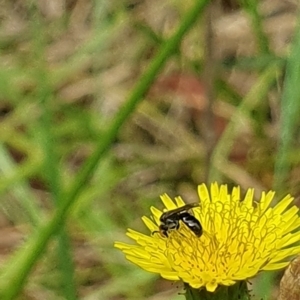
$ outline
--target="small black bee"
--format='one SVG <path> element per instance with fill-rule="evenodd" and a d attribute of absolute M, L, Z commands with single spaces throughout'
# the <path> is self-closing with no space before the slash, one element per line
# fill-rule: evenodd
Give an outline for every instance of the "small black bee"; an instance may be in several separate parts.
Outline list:
<path fill-rule="evenodd" d="M 194 232 L 196 236 L 200 237 L 202 233 L 202 227 L 200 223 L 189 211 L 190 210 L 194 207 L 196 207 L 200 205 L 197 203 L 191 203 L 193 204 L 188 204 L 183 206 L 166 212 L 161 215 L 160 220 L 161 223 L 159 227 L 159 231 L 155 231 L 151 234 L 158 232 L 164 237 L 168 237 L 168 232 L 171 230 L 178 230 L 180 225 L 180 221 L 181 221 L 189 228 Z"/>

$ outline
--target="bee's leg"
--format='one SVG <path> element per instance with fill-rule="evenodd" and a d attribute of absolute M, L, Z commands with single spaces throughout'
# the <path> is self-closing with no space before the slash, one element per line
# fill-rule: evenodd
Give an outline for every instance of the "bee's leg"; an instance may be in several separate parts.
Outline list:
<path fill-rule="evenodd" d="M 151 234 L 152 236 L 156 233 L 160 234 L 162 238 L 163 237 L 168 237 L 168 235 L 167 231 L 163 230 L 159 230 L 161 231 L 153 231 Z"/>

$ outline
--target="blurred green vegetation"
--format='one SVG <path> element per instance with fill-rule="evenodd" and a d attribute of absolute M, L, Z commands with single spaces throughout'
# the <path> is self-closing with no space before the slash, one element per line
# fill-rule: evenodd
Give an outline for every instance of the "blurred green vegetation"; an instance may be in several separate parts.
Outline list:
<path fill-rule="evenodd" d="M 0 129 L 0 231 L 0 299 L 183 299 L 181 284 L 167 282 L 132 265 L 113 246 L 114 240 L 126 241 L 125 232 L 128 227 L 147 233 L 139 217 L 150 214 L 150 205 L 161 207 L 159 195 L 166 192 L 172 196 L 180 195 L 187 201 L 195 201 L 197 183 L 217 181 L 232 186 L 238 184 L 244 189 L 256 187 L 256 197 L 263 190 L 275 188 L 279 196 L 291 192 L 297 199 L 299 192 L 299 131 L 300 33 L 294 27 L 297 16 L 296 4 L 277 5 L 277 1 L 183 1 L 58 1 L 4 1 L 1 5 L 0 50 Z M 266 277 L 253 287 L 256 297 L 270 299 L 277 277 Z M 280 22 L 273 19 L 283 16 L 290 27 L 278 37 Z"/>

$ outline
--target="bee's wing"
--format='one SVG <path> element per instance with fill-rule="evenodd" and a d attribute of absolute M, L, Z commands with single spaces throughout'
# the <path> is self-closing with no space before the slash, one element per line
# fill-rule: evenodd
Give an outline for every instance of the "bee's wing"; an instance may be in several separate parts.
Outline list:
<path fill-rule="evenodd" d="M 193 203 L 187 204 L 184 206 L 180 208 L 184 208 L 184 210 L 188 210 L 195 207 L 199 207 L 201 205 L 197 202 Z"/>
<path fill-rule="evenodd" d="M 188 212 L 189 214 L 194 215 L 192 209 L 192 208 L 199 207 L 200 205 L 200 204 L 196 202 L 197 203 L 192 203 L 188 204 L 183 207 L 182 206 L 182 211 L 178 212 L 181 213 Z"/>
<path fill-rule="evenodd" d="M 196 202 L 197 203 L 193 203 L 187 204 L 178 208 L 168 211 L 165 212 L 162 216 L 163 219 L 167 218 L 173 215 L 179 214 L 183 212 L 186 212 L 191 209 L 195 207 L 201 206 L 200 205 L 200 204 Z"/>

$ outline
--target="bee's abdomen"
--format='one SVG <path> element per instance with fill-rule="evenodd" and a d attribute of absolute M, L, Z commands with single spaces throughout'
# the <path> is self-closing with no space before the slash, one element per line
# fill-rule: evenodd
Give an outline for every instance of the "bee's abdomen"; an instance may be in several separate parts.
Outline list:
<path fill-rule="evenodd" d="M 190 228 L 197 236 L 201 236 L 202 232 L 202 227 L 199 221 L 192 215 L 188 213 L 183 213 L 185 214 L 181 214 L 181 218 L 182 222 L 184 222 L 186 226 Z"/>

